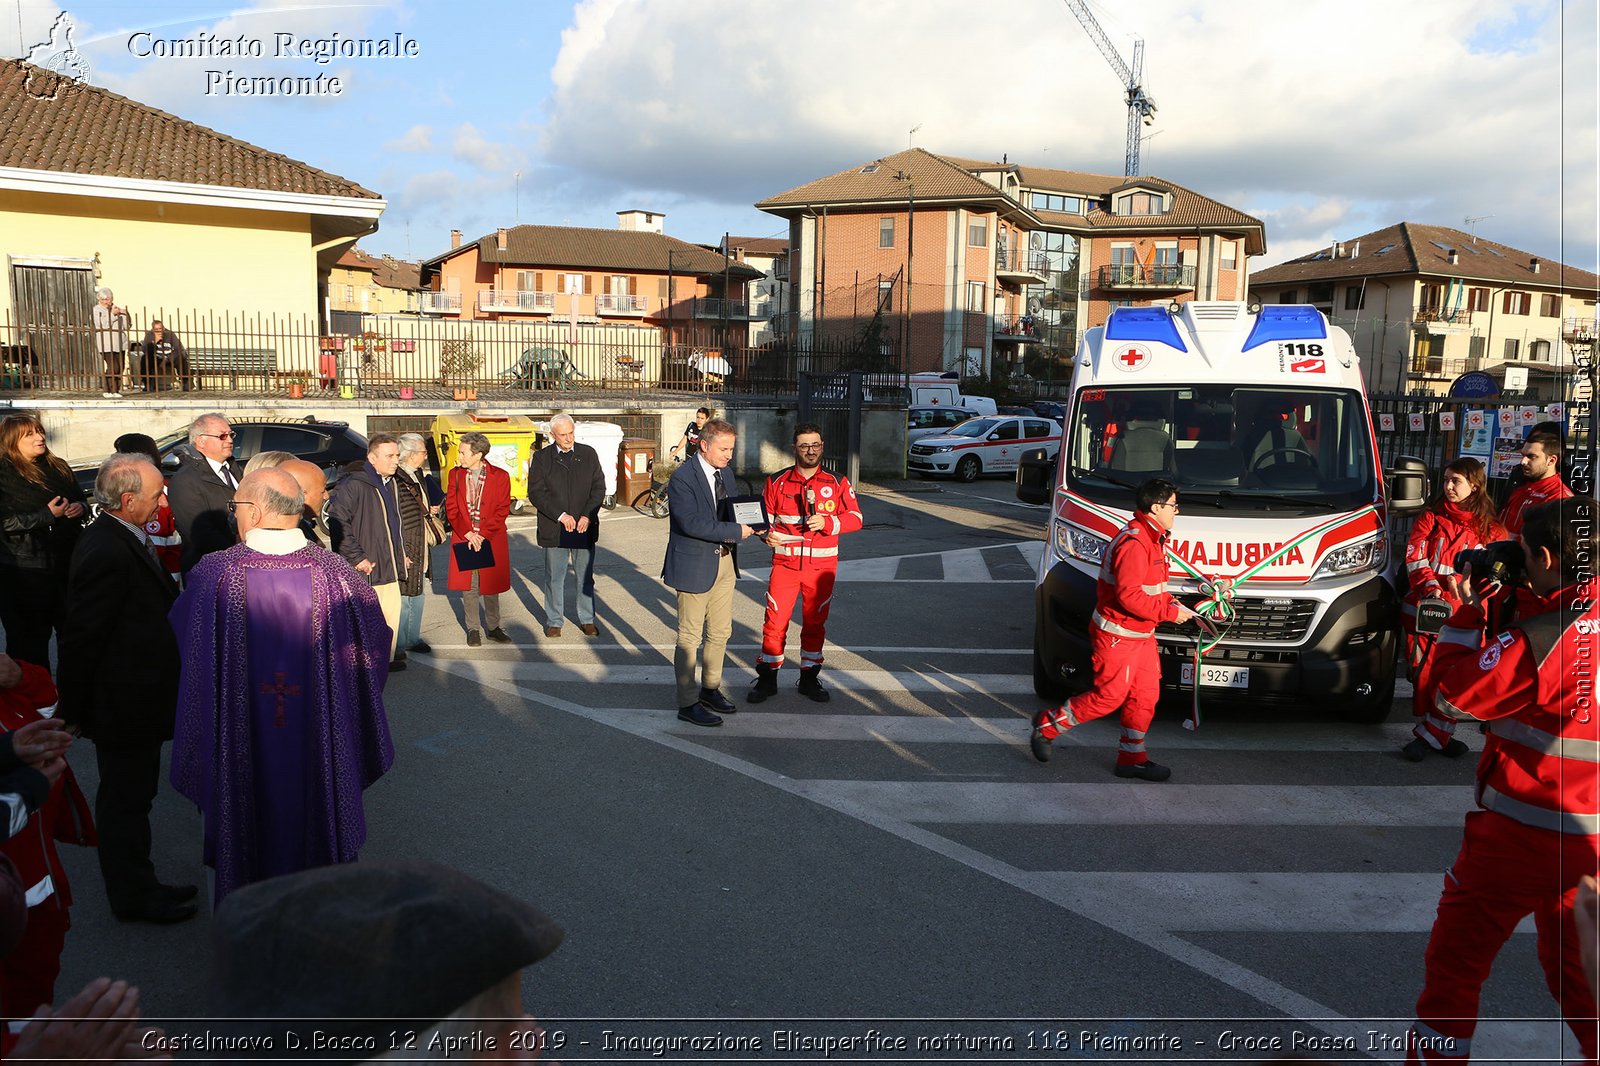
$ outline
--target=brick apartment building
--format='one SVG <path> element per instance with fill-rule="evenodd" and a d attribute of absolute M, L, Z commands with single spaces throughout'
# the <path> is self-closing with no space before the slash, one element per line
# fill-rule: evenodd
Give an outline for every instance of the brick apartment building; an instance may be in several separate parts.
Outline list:
<path fill-rule="evenodd" d="M 942 156 L 913 148 L 821 178 L 758 202 L 757 207 L 786 219 L 790 225 L 785 330 L 795 342 L 854 340 L 908 371 L 955 369 L 967 376 L 1063 377 L 1081 330 L 1103 322 L 1111 307 L 1188 300 L 1243 300 L 1248 287 L 1247 257 L 1266 251 L 1261 221 L 1169 181 L 1152 177 L 1126 178 Z"/>

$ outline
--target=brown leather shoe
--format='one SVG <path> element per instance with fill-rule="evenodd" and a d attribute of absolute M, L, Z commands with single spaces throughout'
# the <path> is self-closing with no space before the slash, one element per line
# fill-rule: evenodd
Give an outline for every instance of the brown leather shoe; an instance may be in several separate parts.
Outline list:
<path fill-rule="evenodd" d="M 562 627 L 557 627 L 547 626 L 544 630 L 544 636 L 554 638 L 562 636 Z"/>
<path fill-rule="evenodd" d="M 592 624 L 580 624 L 579 628 L 584 635 L 591 637 L 595 637 L 599 635 L 599 631 L 596 625 Z"/>

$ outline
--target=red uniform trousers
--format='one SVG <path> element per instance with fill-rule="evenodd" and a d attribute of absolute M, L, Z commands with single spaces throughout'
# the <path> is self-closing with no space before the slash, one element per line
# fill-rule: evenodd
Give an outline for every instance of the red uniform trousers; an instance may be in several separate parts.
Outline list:
<path fill-rule="evenodd" d="M 39 1007 L 54 1004 L 55 981 L 59 975 L 65 939 L 70 923 L 69 913 L 58 896 L 53 895 L 28 910 L 26 930 L 17 947 L 0 961 L 0 1015 L 13 1018 L 27 1018 Z"/>
<path fill-rule="evenodd" d="M 1416 634 L 1415 629 L 1415 614 L 1403 613 L 1401 617 L 1407 660 L 1412 666 L 1413 688 L 1412 713 L 1418 720 L 1413 729 L 1413 735 L 1421 739 L 1435 750 L 1442 750 L 1454 737 L 1456 722 L 1442 714 L 1436 707 L 1434 698 L 1438 689 L 1438 674 L 1428 669 L 1437 641 L 1437 634 Z"/>
<path fill-rule="evenodd" d="M 1159 699 L 1160 667 L 1157 643 L 1155 637 L 1135 638 L 1114 635 L 1097 626 L 1091 625 L 1091 658 L 1095 684 L 1090 691 L 1069 699 L 1039 731 L 1046 739 L 1051 740 L 1070 727 L 1120 711 L 1122 734 L 1116 765 L 1137 765 L 1148 761 L 1145 738 Z"/>
<path fill-rule="evenodd" d="M 1481 989 L 1495 958 L 1522 918 L 1532 913 L 1537 931 L 1537 953 L 1552 992 L 1587 1061 L 1597 1056 L 1595 1004 L 1584 969 L 1572 910 L 1578 881 L 1585 873 L 1596 874 L 1600 859 L 1595 836 L 1561 833 L 1527 826 L 1492 811 L 1477 810 L 1467 813 L 1462 848 L 1446 879 L 1425 957 L 1425 984 L 1416 1007 L 1418 1022 L 1411 1035 L 1407 1063 L 1463 1063 L 1469 1060 L 1471 1040 L 1477 1022 Z"/>
<path fill-rule="evenodd" d="M 824 662 L 822 652 L 836 573 L 836 565 L 808 565 L 802 568 L 774 565 L 770 574 L 759 663 L 779 668 L 785 660 L 786 637 L 796 598 L 800 597 L 802 610 L 801 665 L 802 669 L 820 666 Z"/>

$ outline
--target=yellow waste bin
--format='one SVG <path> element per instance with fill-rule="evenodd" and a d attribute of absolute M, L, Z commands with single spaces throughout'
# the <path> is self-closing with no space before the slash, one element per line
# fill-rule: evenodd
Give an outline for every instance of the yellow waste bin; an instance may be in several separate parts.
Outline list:
<path fill-rule="evenodd" d="M 543 442 L 536 424 L 529 416 L 463 412 L 438 415 L 434 420 L 432 433 L 441 468 L 441 485 L 448 491 L 450 477 L 457 466 L 459 441 L 463 434 L 471 432 L 481 433 L 488 438 L 490 445 L 487 461 L 507 471 L 510 477 L 513 513 L 519 513 L 526 508 L 528 466 L 533 454 Z"/>

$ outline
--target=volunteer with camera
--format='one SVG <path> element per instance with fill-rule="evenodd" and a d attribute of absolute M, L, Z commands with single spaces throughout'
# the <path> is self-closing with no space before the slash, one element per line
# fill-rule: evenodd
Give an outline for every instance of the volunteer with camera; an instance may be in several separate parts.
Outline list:
<path fill-rule="evenodd" d="M 1413 680 L 1419 681 L 1440 626 L 1461 604 L 1460 583 L 1454 563 L 1460 553 L 1507 537 L 1506 531 L 1496 520 L 1493 504 L 1488 495 L 1485 465 L 1475 458 L 1462 457 L 1446 465 L 1439 496 L 1432 508 L 1417 518 L 1408 537 L 1405 564 L 1410 586 L 1402 603 L 1402 623 Z M 1432 689 L 1415 688 L 1412 713 L 1418 718 L 1411 740 L 1400 749 L 1407 760 L 1421 763 L 1431 752 L 1457 759 L 1470 749 L 1454 735 L 1455 721 L 1434 710 Z"/>
<path fill-rule="evenodd" d="M 1477 808 L 1466 815 L 1463 845 L 1445 883 L 1425 958 L 1425 982 L 1411 1034 L 1407 1062 L 1467 1062 L 1482 988 L 1497 954 L 1522 918 L 1532 913 L 1538 935 L 1538 954 L 1549 984 L 1587 1060 L 1597 1055 L 1594 1003 L 1583 967 L 1571 908 L 1580 878 L 1600 871 L 1600 708 L 1596 708 L 1597 556 L 1597 506 L 1593 499 L 1578 497 L 1539 504 L 1525 513 L 1520 540 L 1526 587 L 1518 598 L 1520 620 L 1502 632 L 1486 634 L 1481 600 L 1499 594 L 1499 580 L 1484 588 L 1481 565 L 1464 567 L 1463 602 L 1441 633 L 1424 676 L 1438 686 L 1434 704 L 1445 716 L 1488 723 L 1485 747 L 1477 768 Z M 1500 544 L 1476 553 L 1478 564 L 1494 559 L 1506 585 L 1522 577 L 1507 570 Z"/>

